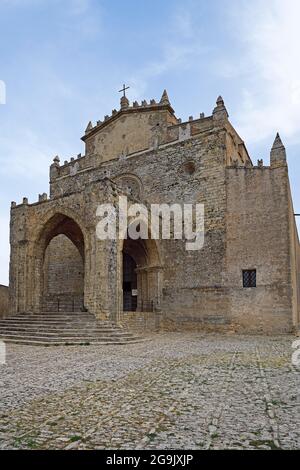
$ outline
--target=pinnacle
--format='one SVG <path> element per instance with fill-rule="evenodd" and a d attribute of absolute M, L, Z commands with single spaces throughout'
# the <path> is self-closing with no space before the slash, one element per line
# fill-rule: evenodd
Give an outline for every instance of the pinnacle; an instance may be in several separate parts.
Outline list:
<path fill-rule="evenodd" d="M 130 103 L 129 102 L 128 98 L 126 96 L 122 96 L 120 100 L 120 103 L 121 109 L 125 109 L 128 108 Z"/>
<path fill-rule="evenodd" d="M 93 127 L 92 123 L 90 120 L 88 124 L 85 132 L 86 132 L 90 131 Z"/>
<path fill-rule="evenodd" d="M 160 102 L 160 104 L 169 104 L 170 106 L 170 103 L 167 91 L 166 92 L 166 88 L 163 92 Z"/>
<path fill-rule="evenodd" d="M 216 106 L 213 111 L 213 115 L 215 120 L 229 119 L 228 118 L 229 116 L 223 100 L 222 96 L 219 96 L 216 101 Z"/>
<path fill-rule="evenodd" d="M 278 132 L 277 132 L 272 148 L 272 149 L 279 148 L 284 148 L 284 146 L 282 142 L 281 138 Z"/>

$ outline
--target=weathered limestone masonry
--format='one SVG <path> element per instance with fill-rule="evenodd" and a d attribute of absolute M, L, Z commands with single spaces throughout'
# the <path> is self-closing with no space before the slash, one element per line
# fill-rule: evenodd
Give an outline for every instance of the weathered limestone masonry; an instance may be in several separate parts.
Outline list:
<path fill-rule="evenodd" d="M 44 285 L 45 293 L 43 306 L 43 310 L 60 310 L 65 311 L 71 308 L 76 311 L 80 311 L 84 304 L 83 298 L 84 290 L 84 271 L 83 260 L 79 251 L 75 245 L 65 235 L 61 234 L 51 240 L 45 252 L 44 269 Z"/>
<path fill-rule="evenodd" d="M 227 211 L 227 252 L 226 281 L 229 291 L 230 307 L 234 321 L 247 328 L 254 322 L 261 331 L 272 331 L 274 327 L 280 331 L 287 331 L 299 323 L 299 281 L 299 244 L 290 192 L 285 150 L 278 135 L 271 152 L 271 166 L 263 166 L 261 161 L 258 166 L 249 168 L 234 167 L 227 167 Z M 238 285 L 241 265 L 257 269 L 257 288 L 251 289 L 244 289 Z"/>
<path fill-rule="evenodd" d="M 25 197 L 21 205 L 12 202 L 11 217 L 10 306 L 13 313 L 38 312 L 44 309 L 59 310 L 86 309 L 100 319 L 109 319 L 137 330 L 226 329 L 243 332 L 281 333 L 291 331 L 299 326 L 300 282 L 300 249 L 289 185 L 285 149 L 278 135 L 272 148 L 270 166 L 264 166 L 262 160 L 254 167 L 244 144 L 230 123 L 223 99 L 219 97 L 212 116 L 193 119 L 183 123 L 175 115 L 165 90 L 159 103 L 155 101 L 130 104 L 124 95 L 121 100 L 121 108 L 94 125 L 90 122 L 82 139 L 86 146 L 86 154 L 61 163 L 57 156 L 50 168 L 50 198 L 40 194 L 38 203 L 30 204 Z M 148 206 L 153 203 L 203 203 L 205 207 L 205 244 L 200 251 L 186 251 L 185 240 L 98 240 L 96 236 L 97 208 L 100 203 L 117 203 L 120 195 L 127 195 L 131 203 L 142 202 Z M 256 286 L 246 287 L 242 276 L 250 270 L 256 277 Z"/>
<path fill-rule="evenodd" d="M 9 290 L 7 286 L 1 285 L 0 286 L 0 318 L 4 316 L 8 315 L 9 311 Z"/>

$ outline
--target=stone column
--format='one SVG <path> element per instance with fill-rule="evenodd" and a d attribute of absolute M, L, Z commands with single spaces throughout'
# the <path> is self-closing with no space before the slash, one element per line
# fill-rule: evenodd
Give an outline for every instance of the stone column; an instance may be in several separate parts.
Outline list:
<path fill-rule="evenodd" d="M 139 269 L 137 267 L 136 271 L 137 275 L 137 289 L 138 293 L 137 304 L 137 311 L 141 311 L 142 309 L 142 288 L 143 290 L 142 281 L 142 275 Z"/>
<path fill-rule="evenodd" d="M 114 320 L 117 324 L 121 325 L 123 320 L 123 257 L 122 244 L 122 240 L 118 240 L 116 243 L 117 248 L 116 257 L 116 274 L 114 282 L 115 282 L 115 294 L 116 298 L 115 309 L 115 315 Z"/>
<path fill-rule="evenodd" d="M 15 262 L 16 264 L 14 272 L 15 272 L 15 287 L 13 295 L 16 297 L 15 304 L 15 313 L 24 313 L 28 311 L 27 306 L 27 294 L 30 287 L 29 277 L 27 275 L 27 241 L 24 240 L 18 243 L 17 247 L 15 247 Z"/>
<path fill-rule="evenodd" d="M 84 306 L 89 312 L 94 314 L 95 310 L 93 300 L 94 302 L 93 295 L 93 279 L 92 274 L 94 274 L 94 268 L 93 261 L 95 258 L 95 246 L 92 246 L 92 239 L 95 231 L 90 229 L 87 233 L 85 241 L 84 252 Z"/>
<path fill-rule="evenodd" d="M 26 281 L 27 299 L 26 301 L 27 305 L 26 310 L 30 312 L 37 313 L 41 310 L 40 299 L 40 295 L 37 295 L 37 286 L 40 287 L 41 281 L 41 277 L 43 280 L 43 274 L 39 268 L 40 262 L 39 258 L 35 252 L 35 242 L 29 241 L 27 249 L 27 258 L 26 265 L 27 263 Z"/>
<path fill-rule="evenodd" d="M 113 261 L 113 259 L 111 265 L 109 261 L 109 254 L 110 250 L 108 246 L 110 244 L 105 240 L 97 240 L 95 235 L 95 254 L 91 273 L 93 281 L 92 302 L 94 306 L 94 313 L 98 319 L 103 320 L 112 319 L 111 317 L 113 312 L 111 308 L 111 298 L 113 287 L 111 284 L 112 280 Z"/>
<path fill-rule="evenodd" d="M 18 256 L 18 244 L 11 244 L 10 261 L 9 278 L 10 276 L 9 285 L 10 308 L 10 314 L 14 314 L 18 312 L 18 280 L 17 276 Z"/>
<path fill-rule="evenodd" d="M 141 297 L 142 307 L 143 311 L 147 310 L 148 305 L 148 275 L 146 269 L 147 268 L 140 268 L 141 280 L 142 286 Z"/>
<path fill-rule="evenodd" d="M 154 310 L 160 309 L 161 304 L 161 300 L 162 278 L 162 268 L 159 266 L 154 266 L 147 268 L 148 280 L 148 282 L 149 302 L 153 302 Z"/>
<path fill-rule="evenodd" d="M 31 279 L 27 269 L 28 257 L 28 226 L 31 226 L 28 222 L 29 215 L 28 210 L 28 200 L 23 197 L 23 204 L 17 207 L 13 202 L 11 209 L 10 232 L 11 258 L 10 256 L 10 297 L 11 305 L 10 310 L 14 313 L 23 313 L 28 311 L 27 297 Z"/>

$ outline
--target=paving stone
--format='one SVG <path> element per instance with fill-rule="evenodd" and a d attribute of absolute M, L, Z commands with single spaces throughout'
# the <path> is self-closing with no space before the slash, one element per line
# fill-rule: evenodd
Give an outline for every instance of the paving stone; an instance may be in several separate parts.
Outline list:
<path fill-rule="evenodd" d="M 300 449 L 300 371 L 291 365 L 293 336 L 264 337 L 260 336 L 233 336 L 214 334 L 171 333 L 153 336 L 149 342 L 116 346 L 91 345 L 87 347 L 74 346 L 52 347 L 48 348 L 8 344 L 7 365 L 1 366 L 0 393 L 0 449 L 277 449 Z"/>

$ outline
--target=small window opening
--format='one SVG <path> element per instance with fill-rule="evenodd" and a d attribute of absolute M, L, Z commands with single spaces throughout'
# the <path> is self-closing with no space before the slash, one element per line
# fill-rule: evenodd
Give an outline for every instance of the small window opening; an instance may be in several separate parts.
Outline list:
<path fill-rule="evenodd" d="M 256 287 L 256 270 L 243 270 L 243 287 L 246 288 L 251 288 Z"/>

